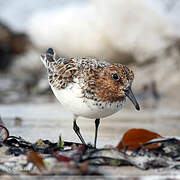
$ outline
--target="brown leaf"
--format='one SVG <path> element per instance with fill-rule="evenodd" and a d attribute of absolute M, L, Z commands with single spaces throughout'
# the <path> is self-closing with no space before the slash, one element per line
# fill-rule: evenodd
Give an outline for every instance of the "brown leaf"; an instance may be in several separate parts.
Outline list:
<path fill-rule="evenodd" d="M 118 144 L 116 148 L 119 150 L 126 149 L 135 151 L 133 150 L 135 150 L 144 144 L 153 139 L 162 138 L 162 136 L 154 132 L 149 131 L 145 129 L 129 129 L 124 135 L 122 139 L 119 144 Z M 144 148 L 146 149 L 155 149 L 160 146 L 156 143 L 156 144 L 149 145 Z"/>
<path fill-rule="evenodd" d="M 32 163 L 37 167 L 40 172 L 43 172 L 41 171 L 46 170 L 46 167 L 41 156 L 37 153 L 39 152 L 32 151 L 28 151 L 27 154 L 27 161 L 31 162 Z"/>
<path fill-rule="evenodd" d="M 53 154 L 57 157 L 58 161 L 63 162 L 68 162 L 72 160 L 68 157 L 61 155 L 57 152 L 56 152 Z"/>

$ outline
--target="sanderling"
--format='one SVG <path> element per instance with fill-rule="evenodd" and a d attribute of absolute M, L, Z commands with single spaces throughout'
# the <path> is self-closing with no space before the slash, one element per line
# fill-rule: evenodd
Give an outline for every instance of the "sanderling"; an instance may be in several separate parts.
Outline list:
<path fill-rule="evenodd" d="M 134 77 L 134 75 L 132 71 L 124 65 L 120 64 L 113 64 L 95 59 L 91 58 L 62 58 L 58 57 L 53 49 L 49 48 L 45 54 L 41 55 L 41 59 L 45 66 L 46 67 L 49 81 L 49 83 L 56 97 L 61 103 L 64 106 L 72 112 L 74 116 L 73 123 L 73 128 L 76 133 L 83 144 L 86 144 L 80 132 L 80 129 L 77 124 L 76 121 L 79 116 L 86 117 L 86 118 L 95 119 L 95 132 L 94 147 L 96 147 L 97 136 L 99 124 L 101 118 L 109 116 L 115 113 L 120 110 L 125 102 L 127 97 L 131 100 L 137 110 L 140 110 L 139 104 L 133 94 L 131 87 Z"/>

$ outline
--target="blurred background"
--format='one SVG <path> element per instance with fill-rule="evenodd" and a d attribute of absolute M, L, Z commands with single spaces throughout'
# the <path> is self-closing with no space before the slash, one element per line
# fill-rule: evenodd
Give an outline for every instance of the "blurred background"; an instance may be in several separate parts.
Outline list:
<path fill-rule="evenodd" d="M 59 56 L 64 57 L 83 56 L 94 57 L 111 62 L 122 63 L 127 65 L 135 72 L 135 79 L 133 85 L 134 92 L 141 106 L 141 112 L 136 112 L 132 104 L 128 102 L 123 110 L 116 114 L 103 120 L 100 130 L 99 145 L 110 144 L 117 144 L 120 138 L 125 131 L 131 128 L 144 128 L 155 131 L 165 136 L 180 136 L 180 130 L 179 124 L 180 118 L 180 18 L 180 1 L 176 0 L 85 0 L 75 0 L 71 1 L 63 0 L 55 0 L 51 1 L 45 0 L 33 0 L 29 1 L 19 0 L 14 1 L 10 0 L 0 0 L 0 116 L 10 130 L 11 135 L 21 136 L 30 140 L 36 140 L 40 138 L 46 138 L 56 141 L 60 133 L 64 136 L 66 140 L 78 141 L 72 129 L 72 114 L 63 108 L 55 98 L 50 89 L 48 84 L 46 72 L 40 60 L 40 54 L 45 52 L 50 47 L 55 49 Z M 94 121 L 86 120 L 80 117 L 79 124 L 85 137 L 89 142 L 93 140 Z"/>

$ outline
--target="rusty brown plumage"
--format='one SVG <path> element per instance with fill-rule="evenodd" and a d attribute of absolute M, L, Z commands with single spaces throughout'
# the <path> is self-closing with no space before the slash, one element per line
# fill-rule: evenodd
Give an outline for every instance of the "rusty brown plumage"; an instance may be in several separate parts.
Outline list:
<path fill-rule="evenodd" d="M 48 71 L 49 71 L 48 75 L 49 83 L 58 90 L 66 88 L 70 83 L 74 83 L 78 80 L 81 87 L 83 96 L 89 99 L 92 99 L 96 101 L 107 101 L 112 102 L 121 101 L 125 99 L 125 95 L 123 90 L 133 82 L 134 76 L 133 72 L 128 69 L 125 65 L 117 64 L 112 64 L 94 59 L 88 58 L 68 58 L 70 59 L 60 58 L 55 55 L 53 56 L 48 53 L 47 58 L 49 65 Z M 119 80 L 115 81 L 112 76 L 117 73 Z"/>
<path fill-rule="evenodd" d="M 124 89 L 131 84 L 134 78 L 133 72 L 129 70 L 126 66 L 118 64 L 114 64 L 105 68 L 100 72 L 99 73 L 99 77 L 97 80 L 96 87 L 97 85 L 98 97 L 99 97 L 101 101 L 107 101 L 114 102 L 121 101 L 125 99 Z M 113 74 L 117 74 L 119 76 L 119 80 L 117 81 L 116 81 L 112 78 Z"/>

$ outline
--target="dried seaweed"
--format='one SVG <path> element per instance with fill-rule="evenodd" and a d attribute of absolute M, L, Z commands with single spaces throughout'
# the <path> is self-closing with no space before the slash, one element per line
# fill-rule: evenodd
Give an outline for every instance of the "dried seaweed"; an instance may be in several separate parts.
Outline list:
<path fill-rule="evenodd" d="M 28 142 L 20 137 L 10 136 L 5 140 L 3 141 L 2 145 L 8 149 L 5 151 L 6 155 L 14 155 L 14 158 L 4 162 L 0 164 L 0 170 L 8 174 L 19 174 L 23 173 L 27 174 L 62 175 L 104 175 L 106 172 L 99 171 L 98 167 L 103 165 L 110 166 L 134 166 L 142 170 L 162 168 L 167 169 L 167 168 L 171 169 L 180 170 L 180 140 L 173 138 L 166 138 L 154 139 L 146 142 L 134 150 L 133 148 L 138 146 L 133 141 L 133 147 L 124 146 L 119 149 L 114 147 L 104 148 L 98 149 L 94 148 L 90 145 L 85 146 L 78 143 L 62 141 L 61 137 L 58 143 L 53 143 L 48 140 L 44 140 L 40 139 L 37 142 L 33 143 Z M 131 143 L 120 141 L 125 145 L 130 145 Z M 130 136 L 128 134 L 128 141 L 131 142 Z M 12 169 L 12 164 L 14 164 L 15 169 Z M 140 141 L 137 140 L 137 143 L 140 144 Z"/>

